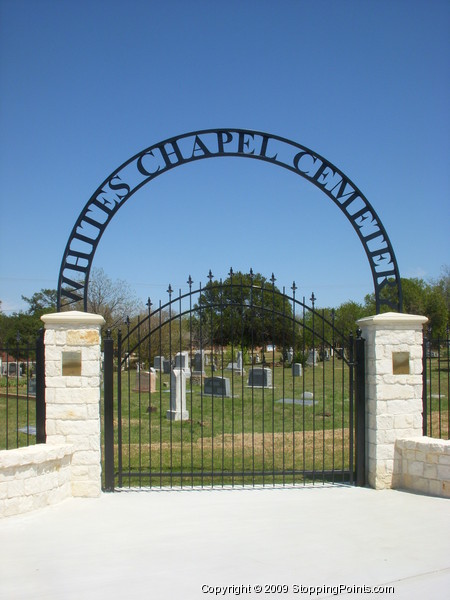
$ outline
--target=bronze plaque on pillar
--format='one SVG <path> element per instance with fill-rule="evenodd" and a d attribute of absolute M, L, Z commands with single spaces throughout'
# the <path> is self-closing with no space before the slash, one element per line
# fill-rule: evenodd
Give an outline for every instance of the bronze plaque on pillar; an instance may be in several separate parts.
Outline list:
<path fill-rule="evenodd" d="M 81 351 L 69 351 L 67 352 L 62 352 L 62 376 L 81 376 Z"/>
<path fill-rule="evenodd" d="M 409 352 L 393 352 L 392 356 L 393 368 L 393 374 L 395 375 L 406 374 L 410 374 L 410 368 L 409 364 L 410 354 Z"/>

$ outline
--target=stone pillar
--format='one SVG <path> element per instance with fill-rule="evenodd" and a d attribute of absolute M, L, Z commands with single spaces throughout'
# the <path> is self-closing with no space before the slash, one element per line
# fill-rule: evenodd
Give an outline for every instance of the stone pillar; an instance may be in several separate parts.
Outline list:
<path fill-rule="evenodd" d="M 391 488 L 393 481 L 395 442 L 398 438 L 422 436 L 422 364 L 423 324 L 427 321 L 427 317 L 394 313 L 386 313 L 358 320 L 365 341 L 366 373 L 366 471 L 369 485 L 376 489 Z"/>
<path fill-rule="evenodd" d="M 99 496 L 101 491 L 101 445 L 100 422 L 100 329 L 105 322 L 102 316 L 75 311 L 43 315 L 42 318 L 45 326 L 46 424 L 47 444 L 70 444 L 73 448 L 71 485 L 73 496 L 92 497 Z"/>

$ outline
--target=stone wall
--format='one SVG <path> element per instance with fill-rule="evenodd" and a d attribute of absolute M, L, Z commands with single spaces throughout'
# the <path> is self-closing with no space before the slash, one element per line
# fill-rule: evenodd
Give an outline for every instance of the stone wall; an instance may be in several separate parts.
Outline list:
<path fill-rule="evenodd" d="M 392 487 L 409 490 L 435 496 L 450 498 L 450 441 L 423 437 L 418 438 L 398 439 L 395 444 L 395 460 Z"/>
<path fill-rule="evenodd" d="M 43 444 L 23 448 L 0 451 L 0 517 L 10 516 L 23 513 L 57 503 L 72 495 L 71 482 L 71 467 L 72 447 L 68 445 L 59 445 L 49 446 Z"/>

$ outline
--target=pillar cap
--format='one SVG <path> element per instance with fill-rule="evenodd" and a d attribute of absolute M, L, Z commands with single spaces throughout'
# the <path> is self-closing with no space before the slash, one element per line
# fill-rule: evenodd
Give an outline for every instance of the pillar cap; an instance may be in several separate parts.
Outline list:
<path fill-rule="evenodd" d="M 105 319 L 100 315 L 78 311 L 65 311 L 67 312 L 51 313 L 42 315 L 41 319 L 44 323 L 46 327 L 54 325 L 59 325 L 61 324 L 72 325 L 101 326 L 105 324 Z"/>
<path fill-rule="evenodd" d="M 403 313 L 388 312 L 359 319 L 356 323 L 360 326 L 370 326 L 379 327 L 386 326 L 390 328 L 397 326 L 403 328 L 407 327 L 412 328 L 419 328 L 428 321 L 428 317 Z"/>

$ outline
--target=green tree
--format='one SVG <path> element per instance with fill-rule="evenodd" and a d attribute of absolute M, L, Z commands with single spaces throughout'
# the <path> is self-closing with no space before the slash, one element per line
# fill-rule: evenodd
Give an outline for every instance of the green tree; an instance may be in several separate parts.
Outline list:
<path fill-rule="evenodd" d="M 22 300 L 28 303 L 29 307 L 26 314 L 37 316 L 50 312 L 55 312 L 57 305 L 57 291 L 53 289 L 42 289 L 38 292 L 36 292 L 29 298 L 22 295 Z"/>
<path fill-rule="evenodd" d="M 236 272 L 222 282 L 211 280 L 205 287 L 195 307 L 194 328 L 197 343 L 204 345 L 216 344 L 223 345 L 233 344 L 238 347 L 264 346 L 269 343 L 284 347 L 292 346 L 294 336 L 293 329 L 298 327 L 293 321 L 291 304 L 287 296 L 283 295 L 274 284 L 274 280 L 269 281 L 261 274 Z"/>
<path fill-rule="evenodd" d="M 450 313 L 450 275 L 448 267 L 445 267 L 440 279 L 429 283 L 422 279 L 416 278 L 401 278 L 403 297 L 403 312 L 408 314 L 425 315 L 429 320 L 427 326 L 431 327 L 433 332 L 433 336 L 444 336 Z M 370 294 L 365 297 L 365 310 L 370 314 L 375 314 L 375 301 L 374 294 Z M 392 293 L 388 286 L 382 290 L 383 296 L 389 298 Z"/>
<path fill-rule="evenodd" d="M 352 301 L 347 301 L 338 307 L 335 312 L 335 326 L 340 332 L 346 335 L 350 333 L 354 333 L 357 327 L 357 320 L 366 316 L 369 316 L 368 309 L 360 303 Z"/>
<path fill-rule="evenodd" d="M 42 289 L 38 292 L 36 292 L 29 298 L 22 295 L 22 299 L 29 305 L 26 311 L 15 312 L 9 316 L 2 314 L 0 316 L 0 342 L 2 346 L 7 346 L 14 349 L 20 339 L 20 343 L 34 344 L 41 328 L 43 327 L 43 323 L 40 318 L 42 315 L 56 310 L 56 290 L 46 289 Z"/>
<path fill-rule="evenodd" d="M 401 278 L 402 291 L 403 297 L 403 313 L 422 315 L 420 314 L 424 314 L 425 306 L 425 294 L 427 286 L 426 282 L 422 279 L 416 278 Z M 376 310 L 375 297 L 374 293 L 365 296 L 365 309 L 371 314 L 375 314 Z M 395 290 L 389 286 L 385 286 L 381 292 L 381 297 L 395 302 Z M 390 311 L 389 307 L 383 306 L 381 312 L 386 312 Z"/>
<path fill-rule="evenodd" d="M 426 294 L 423 314 L 429 318 L 428 325 L 431 328 L 433 338 L 440 337 L 445 337 L 446 333 L 446 328 L 448 321 L 448 309 L 443 295 L 441 291 L 438 287 L 433 287 L 428 289 Z"/>
<path fill-rule="evenodd" d="M 2 346 L 14 347 L 19 339 L 20 343 L 33 345 L 38 337 L 39 331 L 43 326 L 43 322 L 40 320 L 40 316 L 26 314 L 24 313 L 15 313 L 10 316 L 6 317 L 1 322 L 0 340 Z"/>
<path fill-rule="evenodd" d="M 301 320 L 302 328 L 302 339 L 306 350 L 313 348 L 320 351 L 328 345 L 333 345 L 337 347 L 346 347 L 351 333 L 355 334 L 357 327 L 356 321 L 361 318 L 368 315 L 367 309 L 362 304 L 352 301 L 348 301 L 340 305 L 337 309 L 326 308 L 324 309 L 315 309 L 315 311 L 306 310 Z"/>
<path fill-rule="evenodd" d="M 138 362 L 152 366 L 155 356 L 173 357 L 176 353 L 190 349 L 190 341 L 189 318 L 181 317 L 173 311 L 163 310 L 152 311 L 151 317 L 144 313 L 130 320 L 129 324 L 121 327 L 123 340 L 122 353 L 130 352 L 136 354 Z"/>
<path fill-rule="evenodd" d="M 441 268 L 441 275 L 439 279 L 432 282 L 433 286 L 437 288 L 441 295 L 446 306 L 447 313 L 446 322 L 450 324 L 450 268 L 447 264 Z"/>

